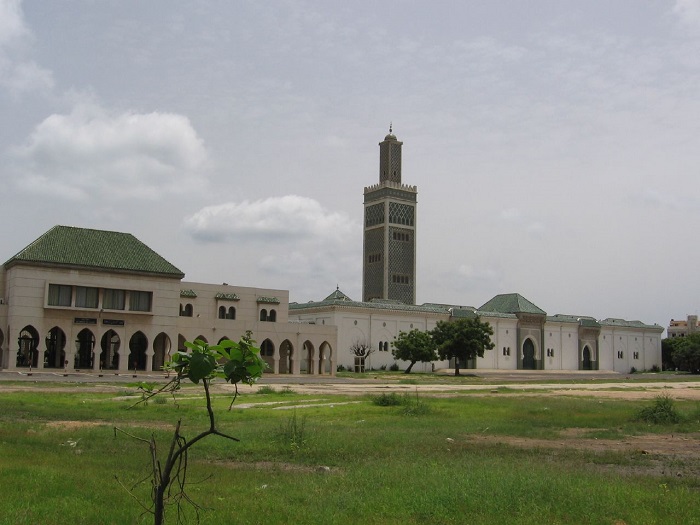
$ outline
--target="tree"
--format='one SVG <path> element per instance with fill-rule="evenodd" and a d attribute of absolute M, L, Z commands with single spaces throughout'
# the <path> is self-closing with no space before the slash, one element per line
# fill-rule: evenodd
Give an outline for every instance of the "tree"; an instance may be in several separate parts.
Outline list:
<path fill-rule="evenodd" d="M 203 386 L 209 420 L 209 427 L 188 441 L 180 432 L 182 419 L 178 420 L 166 457 L 160 459 L 155 438 L 145 439 L 135 436 L 115 427 L 115 433 L 119 431 L 147 444 L 150 450 L 151 462 L 149 474 L 151 485 L 151 506 L 142 505 L 144 512 L 153 514 L 155 525 L 163 525 L 166 505 L 174 505 L 178 513 L 178 524 L 181 520 L 182 503 L 187 502 L 193 505 L 198 516 L 200 507 L 191 500 L 185 492 L 188 451 L 195 444 L 210 435 L 215 435 L 234 441 L 239 439 L 221 432 L 217 428 L 210 393 L 211 382 L 216 378 L 223 378 L 235 386 L 234 394 L 229 407 L 230 411 L 238 395 L 238 382 L 252 384 L 261 377 L 267 365 L 260 356 L 260 349 L 254 346 L 254 342 L 251 338 L 251 332 L 247 332 L 239 342 L 224 340 L 217 345 L 209 345 L 203 341 L 185 342 L 185 346 L 192 352 L 177 352 L 170 363 L 166 363 L 166 369 L 174 371 L 176 376 L 160 388 L 156 389 L 151 385 L 141 383 L 143 397 L 137 404 L 145 403 L 151 398 L 159 394 L 166 393 L 175 394 L 184 379 Z M 170 487 L 174 482 L 175 488 Z"/>
<path fill-rule="evenodd" d="M 674 348 L 672 352 L 672 359 L 674 364 L 678 369 L 690 372 L 695 374 L 700 373 L 700 333 L 694 333 L 682 338 L 674 338 Z"/>
<path fill-rule="evenodd" d="M 409 361 L 410 363 L 404 373 L 409 374 L 413 366 L 416 362 L 430 362 L 438 359 L 434 342 L 429 333 L 415 328 L 408 332 L 401 331 L 392 344 L 392 354 L 395 359 Z"/>
<path fill-rule="evenodd" d="M 356 340 L 350 347 L 350 351 L 355 357 L 355 372 L 364 372 L 365 361 L 375 350 L 370 344 L 365 341 L 361 340 Z"/>
<path fill-rule="evenodd" d="M 483 357 L 485 350 L 493 349 L 494 345 L 489 337 L 493 334 L 493 330 L 488 322 L 481 322 L 477 316 L 473 318 L 462 318 L 451 321 L 438 321 L 437 325 L 430 333 L 441 359 L 455 359 L 455 375 L 459 375 L 459 364 L 478 357 Z"/>
<path fill-rule="evenodd" d="M 675 337 L 673 338 L 666 338 L 661 341 L 662 355 L 662 366 L 664 370 L 671 370 L 678 366 L 674 361 L 673 354 L 682 345 L 685 338 L 683 337 Z"/>

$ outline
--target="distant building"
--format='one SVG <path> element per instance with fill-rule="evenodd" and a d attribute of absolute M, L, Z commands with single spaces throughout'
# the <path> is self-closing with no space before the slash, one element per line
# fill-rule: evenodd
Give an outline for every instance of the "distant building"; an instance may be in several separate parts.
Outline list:
<path fill-rule="evenodd" d="M 669 338 L 679 337 L 683 337 L 700 331 L 700 327 L 698 324 L 698 315 L 688 315 L 685 321 L 671 319 L 670 323 L 667 329 L 667 334 Z"/>
<path fill-rule="evenodd" d="M 158 371 L 176 350 L 185 350 L 184 341 L 200 339 L 213 345 L 225 339 L 237 340 L 249 330 L 261 348 L 263 357 L 270 367 L 267 373 L 334 374 L 336 369 L 335 354 L 337 331 L 335 327 L 288 322 L 288 291 L 182 281 L 184 273 L 130 234 L 57 225 L 7 261 L 0 269 L 0 364 L 3 369 L 55 369 L 123 372 L 132 371 Z"/>
<path fill-rule="evenodd" d="M 661 326 L 610 318 L 598 321 L 591 317 L 559 314 L 551 316 L 518 293 L 499 294 L 479 308 L 429 303 L 416 306 L 416 187 L 401 184 L 401 154 L 403 142 L 398 141 L 391 129 L 380 145 L 380 163 L 379 184 L 364 189 L 363 301 L 354 301 L 338 289 L 323 300 L 290 304 L 289 319 L 338 327 L 337 363 L 351 369 L 391 367 L 395 362 L 391 353 L 391 344 L 401 331 L 430 330 L 439 322 L 464 317 L 478 316 L 492 326 L 494 349 L 472 362 L 459 364 L 464 368 L 554 370 L 612 370 L 627 373 L 633 368 L 640 370 L 661 367 Z M 358 343 L 368 345 L 375 350 L 364 362 L 358 362 L 350 347 Z M 451 367 L 455 363 L 438 362 L 414 366 L 414 370 L 430 370 L 434 367 Z M 404 369 L 408 363 L 397 363 Z"/>
<path fill-rule="evenodd" d="M 491 325 L 494 333 L 492 340 L 495 347 L 476 360 L 459 365 L 463 368 L 513 370 L 608 370 L 627 373 L 633 368 L 643 370 L 661 366 L 661 326 L 613 318 L 598 321 L 591 317 L 559 314 L 550 315 L 518 293 L 497 295 L 479 308 L 440 304 L 407 305 L 397 301 L 375 300 L 364 302 L 353 301 L 339 289 L 321 301 L 304 303 L 289 303 L 289 319 L 338 327 L 337 363 L 353 370 L 358 365 L 350 348 L 358 342 L 366 344 L 375 350 L 360 366 L 366 369 L 388 367 L 396 363 L 391 352 L 391 344 L 401 331 L 407 332 L 413 329 L 427 331 L 435 327 L 437 322 L 477 316 Z M 414 365 L 414 371 L 429 371 L 433 368 L 451 368 L 455 363 L 441 362 Z M 409 363 L 399 362 L 403 370 Z"/>

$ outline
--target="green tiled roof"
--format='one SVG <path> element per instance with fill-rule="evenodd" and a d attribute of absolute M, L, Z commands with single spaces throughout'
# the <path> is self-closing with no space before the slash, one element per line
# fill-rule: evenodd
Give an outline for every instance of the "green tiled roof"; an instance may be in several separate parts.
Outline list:
<path fill-rule="evenodd" d="M 276 297 L 274 297 L 258 296 L 256 302 L 258 303 L 279 304 L 280 304 L 280 300 Z"/>
<path fill-rule="evenodd" d="M 502 294 L 496 296 L 479 308 L 479 311 L 487 312 L 508 313 L 512 314 L 523 313 L 546 315 L 544 311 L 519 294 L 514 293 Z"/>
<path fill-rule="evenodd" d="M 180 292 L 180 297 L 192 298 L 196 298 L 197 294 L 194 290 L 190 289 L 181 289 Z"/>
<path fill-rule="evenodd" d="M 474 309 L 466 308 L 451 308 L 450 313 L 451 317 L 456 318 L 472 318 L 479 317 L 477 313 Z"/>
<path fill-rule="evenodd" d="M 661 332 L 665 329 L 657 324 L 649 325 L 637 320 L 632 321 L 628 321 L 623 319 L 613 318 L 607 318 L 599 322 L 603 326 L 617 326 L 631 328 L 638 328 L 655 329 Z"/>
<path fill-rule="evenodd" d="M 324 301 L 336 300 L 347 301 L 353 301 L 348 296 L 337 288 L 337 289 L 324 299 Z"/>
<path fill-rule="evenodd" d="M 410 305 L 397 301 L 389 301 L 375 300 L 368 302 L 353 301 L 346 297 L 337 299 L 331 298 L 327 298 L 321 301 L 310 301 L 306 303 L 299 303 L 293 302 L 289 304 L 289 311 L 296 310 L 298 311 L 335 306 L 346 308 L 363 308 L 379 310 L 385 310 L 404 311 L 418 313 L 447 314 L 449 309 L 446 307 L 428 304 L 420 305 Z M 328 297 L 333 297 L 333 293 Z"/>
<path fill-rule="evenodd" d="M 587 316 L 580 316 L 560 314 L 557 314 L 552 316 L 548 316 L 547 319 L 548 322 L 557 322 L 576 323 L 584 327 L 600 328 L 600 324 L 593 317 Z"/>
<path fill-rule="evenodd" d="M 52 265 L 102 270 L 155 274 L 182 279 L 185 274 L 131 234 L 109 231 L 63 226 L 55 226 L 7 261 L 4 266 L 8 268 L 16 264 L 23 263 L 42 265 Z"/>
<path fill-rule="evenodd" d="M 233 293 L 228 293 L 218 292 L 215 294 L 215 298 L 221 300 L 235 301 L 239 301 L 241 299 L 240 298 L 237 294 Z"/>

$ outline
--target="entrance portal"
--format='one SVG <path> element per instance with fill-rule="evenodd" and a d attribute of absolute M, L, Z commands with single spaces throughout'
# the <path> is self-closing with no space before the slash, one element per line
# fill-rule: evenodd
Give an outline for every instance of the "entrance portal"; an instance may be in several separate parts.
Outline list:
<path fill-rule="evenodd" d="M 522 368 L 528 370 L 536 370 L 535 355 L 535 350 L 533 341 L 528 337 L 523 344 L 523 359 Z"/>
<path fill-rule="evenodd" d="M 591 352 L 588 346 L 586 346 L 583 350 L 583 362 L 582 364 L 583 370 L 592 370 Z"/>

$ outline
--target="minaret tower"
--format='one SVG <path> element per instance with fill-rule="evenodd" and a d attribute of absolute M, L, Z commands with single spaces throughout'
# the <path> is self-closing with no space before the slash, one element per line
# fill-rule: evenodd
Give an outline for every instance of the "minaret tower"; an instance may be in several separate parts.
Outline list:
<path fill-rule="evenodd" d="M 369 301 L 373 299 L 384 299 L 397 300 L 407 304 L 415 304 L 416 296 L 416 219 L 417 187 L 401 184 L 401 155 L 403 143 L 397 140 L 390 125 L 389 133 L 380 144 L 380 157 L 379 184 L 364 188 L 364 232 L 363 255 L 363 301 Z"/>

